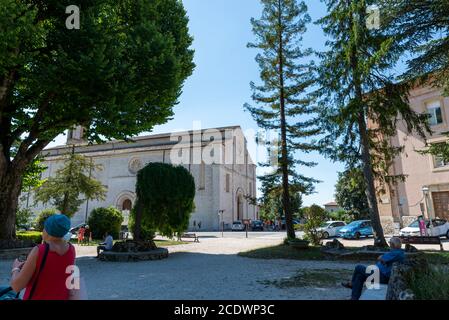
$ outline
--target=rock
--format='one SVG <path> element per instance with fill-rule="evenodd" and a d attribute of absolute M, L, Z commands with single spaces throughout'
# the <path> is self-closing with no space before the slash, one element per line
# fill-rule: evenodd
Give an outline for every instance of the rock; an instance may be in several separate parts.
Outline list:
<path fill-rule="evenodd" d="M 335 249 L 339 250 L 344 249 L 344 245 L 339 241 L 337 239 L 333 239 L 335 240 L 326 243 L 324 247 L 324 249 Z"/>
<path fill-rule="evenodd" d="M 420 251 L 417 248 L 410 244 L 406 244 L 405 246 L 405 250 L 406 252 L 415 253 Z"/>
<path fill-rule="evenodd" d="M 425 259 L 421 259 L 418 257 L 414 259 L 407 259 L 403 264 L 395 263 L 393 266 L 387 292 L 387 300 L 409 300 L 414 298 L 413 292 L 410 290 L 408 282 L 411 277 L 413 273 L 424 273 L 428 272 L 429 266 Z"/>

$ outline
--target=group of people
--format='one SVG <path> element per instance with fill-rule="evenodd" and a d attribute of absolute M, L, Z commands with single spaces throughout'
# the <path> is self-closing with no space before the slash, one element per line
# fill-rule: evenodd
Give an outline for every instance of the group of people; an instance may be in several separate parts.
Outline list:
<path fill-rule="evenodd" d="M 65 215 L 61 214 L 53 215 L 46 219 L 42 236 L 43 242 L 32 249 L 28 255 L 26 261 L 15 260 L 12 265 L 11 274 L 10 287 L 6 288 L 0 288 L 0 299 L 4 296 L 13 294 L 18 298 L 21 291 L 25 289 L 22 300 L 78 300 L 84 288 L 76 288 L 68 287 L 67 283 L 71 283 L 74 276 L 67 270 L 74 270 L 76 254 L 75 247 L 69 242 L 70 219 Z M 105 242 L 100 244 L 97 248 L 97 256 L 102 251 L 112 250 L 113 244 L 113 237 L 106 232 L 105 238 Z M 85 237 L 87 228 L 78 233 Z M 79 244 L 84 239 L 78 236 Z M 91 235 L 89 232 L 89 238 L 91 241 Z M 69 277 L 73 278 L 68 282 Z"/>
<path fill-rule="evenodd" d="M 76 291 L 67 287 L 67 279 L 71 275 L 67 273 L 68 267 L 75 265 L 76 252 L 74 246 L 64 239 L 70 228 L 70 220 L 64 214 L 50 216 L 45 222 L 42 234 L 43 243 L 36 246 L 29 254 L 25 262 L 17 259 L 13 262 L 11 272 L 10 289 L 17 293 L 26 288 L 23 300 L 69 300 L 76 298 Z M 379 272 L 379 282 L 386 284 L 389 280 L 393 263 L 398 262 L 403 262 L 406 256 L 399 238 L 394 237 L 390 241 L 390 251 L 378 258 L 376 266 Z M 364 284 L 374 271 L 366 266 L 358 265 L 355 269 L 351 281 L 341 285 L 352 290 L 351 299 L 356 300 L 360 298 Z M 97 246 L 97 256 L 103 251 L 107 251 L 113 249 L 113 237 L 109 234 L 105 234 L 105 242 Z"/>
<path fill-rule="evenodd" d="M 89 244 L 92 240 L 92 233 L 89 226 L 87 225 L 80 227 L 77 234 L 78 244 Z"/>

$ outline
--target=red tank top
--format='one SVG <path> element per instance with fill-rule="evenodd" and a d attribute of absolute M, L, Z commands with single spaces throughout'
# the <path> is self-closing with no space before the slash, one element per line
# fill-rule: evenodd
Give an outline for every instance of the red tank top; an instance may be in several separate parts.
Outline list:
<path fill-rule="evenodd" d="M 66 281 L 70 275 L 70 273 L 66 273 L 67 267 L 75 264 L 75 249 L 73 245 L 69 244 L 69 248 L 66 253 L 62 256 L 55 252 L 50 250 L 48 253 L 44 267 L 39 275 L 38 282 L 32 297 L 32 300 L 68 300 L 69 296 L 69 290 L 66 285 Z M 45 245 L 43 244 L 38 245 L 38 257 L 35 271 L 31 280 L 28 284 L 25 291 L 24 300 L 29 300 L 29 295 L 33 286 L 45 252 Z"/>

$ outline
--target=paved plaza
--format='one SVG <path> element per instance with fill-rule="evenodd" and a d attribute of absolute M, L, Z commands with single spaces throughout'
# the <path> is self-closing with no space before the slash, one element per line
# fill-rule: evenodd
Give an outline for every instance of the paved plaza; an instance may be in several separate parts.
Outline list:
<path fill-rule="evenodd" d="M 205 233 L 200 233 L 200 243 L 192 243 L 167 247 L 171 254 L 166 260 L 129 263 L 120 263 L 100 262 L 95 257 L 95 247 L 77 246 L 77 264 L 86 283 L 89 299 L 169 299 L 192 300 L 210 299 L 253 300 L 276 299 L 348 299 L 350 292 L 346 289 L 336 286 L 332 289 L 315 287 L 297 287 L 279 288 L 265 283 L 269 281 L 278 280 L 292 277 L 300 270 L 313 269 L 352 270 L 356 264 L 351 262 L 276 260 L 259 260 L 237 256 L 238 252 L 280 244 L 285 236 L 283 232 L 267 232 L 249 233 L 247 239 L 245 233 L 224 232 L 224 237 L 219 233 Z M 0 284 L 8 284 L 11 261 L 0 261 Z M 346 245 L 356 245 L 360 246 L 372 243 L 372 239 L 356 241 L 345 241 Z"/>

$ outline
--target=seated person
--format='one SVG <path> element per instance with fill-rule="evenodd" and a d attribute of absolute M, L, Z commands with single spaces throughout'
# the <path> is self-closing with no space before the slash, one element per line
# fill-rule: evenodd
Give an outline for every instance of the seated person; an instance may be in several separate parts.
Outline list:
<path fill-rule="evenodd" d="M 104 251 L 108 251 L 112 250 L 113 244 L 113 238 L 110 234 L 106 233 L 105 236 L 105 242 L 99 244 L 101 245 L 97 246 L 97 258 L 99 255 L 101 250 Z"/>
<path fill-rule="evenodd" d="M 392 266 L 394 262 L 403 262 L 405 258 L 405 251 L 401 249 L 401 240 L 397 237 L 393 237 L 390 241 L 390 246 L 391 250 L 378 258 L 376 265 L 379 269 L 380 281 L 381 284 L 388 284 L 390 278 Z M 357 265 L 355 269 L 353 274 L 352 281 L 347 283 L 341 283 L 344 287 L 352 289 L 351 300 L 359 300 L 360 296 L 361 296 L 363 287 L 367 279 L 372 273 L 367 273 L 367 266 Z"/>

